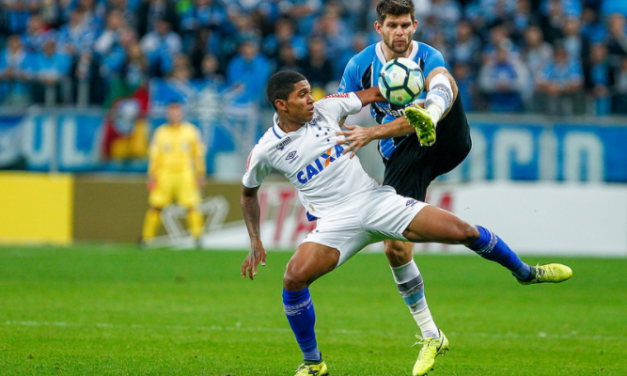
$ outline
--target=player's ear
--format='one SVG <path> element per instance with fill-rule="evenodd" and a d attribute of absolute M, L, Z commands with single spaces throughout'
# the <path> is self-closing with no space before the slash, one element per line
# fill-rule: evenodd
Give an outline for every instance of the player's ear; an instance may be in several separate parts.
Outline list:
<path fill-rule="evenodd" d="M 287 101 L 282 99 L 276 99 L 274 103 L 277 108 L 277 110 L 280 110 L 284 112 L 287 112 Z"/>
<path fill-rule="evenodd" d="M 418 20 L 414 20 L 413 25 L 413 29 L 412 33 L 414 33 L 417 29 L 418 24 Z"/>
<path fill-rule="evenodd" d="M 382 34 L 381 29 L 382 25 L 378 22 L 378 20 L 374 22 L 374 25 L 375 29 L 378 34 Z"/>

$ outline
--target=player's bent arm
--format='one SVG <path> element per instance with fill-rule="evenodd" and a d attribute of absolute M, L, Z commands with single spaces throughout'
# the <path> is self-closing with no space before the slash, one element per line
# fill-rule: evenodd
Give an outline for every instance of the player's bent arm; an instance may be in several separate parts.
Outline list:
<path fill-rule="evenodd" d="M 382 94 L 378 86 L 374 86 L 368 89 L 354 92 L 362 102 L 362 106 L 366 106 L 372 103 L 379 102 L 387 102 L 386 98 Z"/>
<path fill-rule="evenodd" d="M 251 243 L 251 250 L 241 267 L 241 275 L 245 278 L 247 274 L 252 281 L 257 273 L 257 267 L 260 261 L 263 267 L 265 266 L 266 256 L 266 252 L 261 241 L 260 234 L 260 210 L 257 192 L 258 193 L 259 187 L 249 188 L 244 186 L 243 188 L 240 202 Z"/>
<path fill-rule="evenodd" d="M 349 125 L 345 125 L 347 131 L 336 132 L 336 136 L 345 136 L 345 138 L 340 138 L 337 142 L 337 144 L 344 144 L 349 143 L 344 149 L 343 154 L 350 152 L 352 152 L 350 158 L 353 158 L 359 149 L 365 146 L 375 139 L 385 139 L 403 136 L 415 132 L 415 128 L 410 125 L 405 117 L 400 117 L 390 122 L 367 128 Z"/>
<path fill-rule="evenodd" d="M 442 108 L 442 115 L 440 119 L 443 119 L 449 112 L 452 107 L 452 103 L 454 103 L 457 98 L 459 92 L 458 87 L 454 78 L 450 73 L 445 67 L 437 67 L 432 70 L 427 77 L 425 81 L 425 88 L 427 91 L 427 96 L 429 96 L 429 92 L 433 89 L 432 81 L 435 84 L 444 80 L 448 80 L 448 85 L 452 92 L 452 98 L 450 99 L 450 103 L 447 108 Z M 432 101 L 427 100 L 425 103 L 425 107 L 430 107 L 430 102 L 428 105 L 427 103 Z M 446 107 L 446 104 L 440 104 L 445 107 Z"/>

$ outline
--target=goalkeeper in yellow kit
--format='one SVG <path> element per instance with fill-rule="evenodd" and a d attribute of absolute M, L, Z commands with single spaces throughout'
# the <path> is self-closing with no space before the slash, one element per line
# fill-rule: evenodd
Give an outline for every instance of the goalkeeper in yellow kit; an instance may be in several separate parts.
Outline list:
<path fill-rule="evenodd" d="M 203 223 L 203 215 L 198 209 L 200 201 L 200 190 L 203 186 L 206 172 L 204 149 L 199 130 L 191 124 L 183 120 L 183 109 L 181 103 L 170 103 L 166 110 L 167 123 L 158 127 L 154 134 L 149 153 L 148 182 L 149 200 L 150 207 L 146 214 L 142 235 L 142 245 L 149 245 L 153 239 L 160 224 L 160 211 L 174 201 L 179 205 L 187 209 L 187 219 L 191 234 L 196 240 L 197 244 L 202 233 Z"/>

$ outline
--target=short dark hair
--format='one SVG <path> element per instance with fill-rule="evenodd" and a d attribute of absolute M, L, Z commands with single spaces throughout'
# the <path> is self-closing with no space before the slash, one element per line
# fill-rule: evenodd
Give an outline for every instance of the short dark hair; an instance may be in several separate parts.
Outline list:
<path fill-rule="evenodd" d="M 380 0 L 376 7 L 377 13 L 377 21 L 381 24 L 383 24 L 387 16 L 392 16 L 397 17 L 409 14 L 413 22 L 415 19 L 415 8 L 414 4 L 412 0 Z"/>
<path fill-rule="evenodd" d="M 267 98 L 275 110 L 278 110 L 274 102 L 278 99 L 287 100 L 290 94 L 294 89 L 294 85 L 299 82 L 306 80 L 306 77 L 297 72 L 291 71 L 282 71 L 274 74 L 269 79 L 266 89 Z"/>

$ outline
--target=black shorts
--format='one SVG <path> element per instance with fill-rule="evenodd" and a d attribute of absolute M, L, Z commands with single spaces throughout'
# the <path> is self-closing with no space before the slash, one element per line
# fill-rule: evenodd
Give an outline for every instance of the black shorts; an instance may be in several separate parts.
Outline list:
<path fill-rule="evenodd" d="M 436 143 L 430 147 L 421 146 L 416 134 L 410 135 L 397 146 L 388 160 L 384 160 L 385 167 L 384 184 L 392 186 L 400 195 L 424 201 L 429 184 L 437 177 L 451 171 L 461 163 L 470 152 L 472 145 L 469 126 L 460 96 L 458 96 L 446 117 L 439 122 L 436 128 Z"/>

